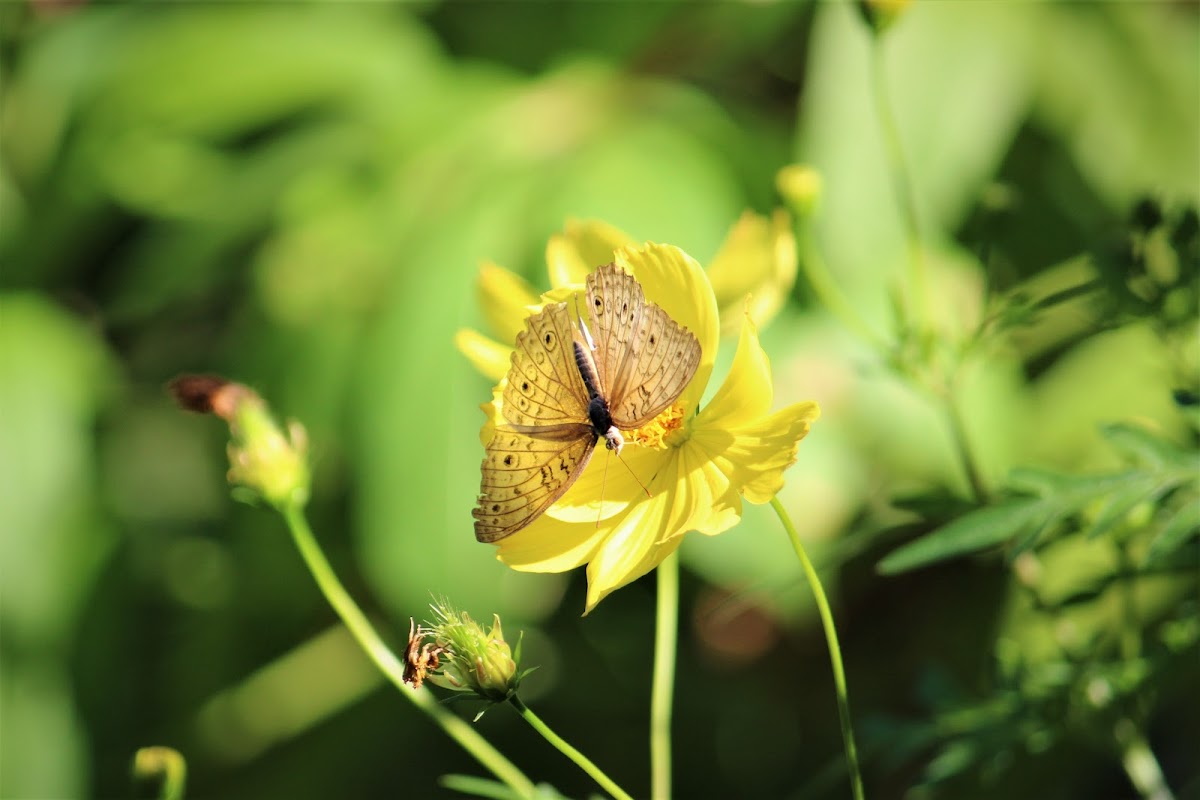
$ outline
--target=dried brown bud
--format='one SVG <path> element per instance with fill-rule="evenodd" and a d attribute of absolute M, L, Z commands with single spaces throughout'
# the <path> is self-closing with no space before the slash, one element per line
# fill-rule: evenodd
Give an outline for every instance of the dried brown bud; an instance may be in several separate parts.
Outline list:
<path fill-rule="evenodd" d="M 405 666 L 403 676 L 403 680 L 415 689 L 419 689 L 430 672 L 438 669 L 440 665 L 440 656 L 445 650 L 433 643 L 424 641 L 430 632 L 417 626 L 410 617 L 410 634 L 405 653 Z"/>
<path fill-rule="evenodd" d="M 261 405 L 261 400 L 254 391 L 245 386 L 216 375 L 184 375 L 176 378 L 168 384 L 168 389 L 183 408 L 198 413 L 212 413 L 227 421 L 232 421 L 239 407 L 244 404 L 250 402 Z"/>
<path fill-rule="evenodd" d="M 168 385 L 168 390 L 183 409 L 199 413 L 213 413 L 213 396 L 223 387 L 230 383 L 227 379 L 213 375 L 182 375 L 173 379 Z"/>

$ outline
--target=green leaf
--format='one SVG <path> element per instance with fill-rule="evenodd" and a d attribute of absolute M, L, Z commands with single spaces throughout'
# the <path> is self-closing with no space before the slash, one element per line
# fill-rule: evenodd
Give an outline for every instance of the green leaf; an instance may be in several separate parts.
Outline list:
<path fill-rule="evenodd" d="M 925 520 L 949 520 L 968 512 L 976 507 L 946 490 L 938 490 L 921 493 L 894 497 L 891 502 L 896 508 L 914 513 Z"/>
<path fill-rule="evenodd" d="M 439 780 L 439 784 L 444 788 L 450 791 L 469 796 L 487 798 L 494 800 L 518 800 L 521 796 L 511 788 L 495 780 L 466 775 L 448 774 L 442 776 Z M 558 800 L 564 797 L 553 788 L 543 784 L 537 787 L 536 800 Z"/>
<path fill-rule="evenodd" d="M 878 563 L 877 568 L 881 574 L 895 574 L 907 571 L 955 556 L 988 548 L 1003 543 L 1036 524 L 1045 525 L 1054 512 L 1047 501 L 1034 498 L 1019 498 L 969 513 L 894 551 Z"/>
<path fill-rule="evenodd" d="M 1176 509 L 1164 524 L 1163 528 L 1151 543 L 1145 561 L 1146 565 L 1155 564 L 1178 549 L 1194 534 L 1200 531 L 1200 499 L 1192 497 Z"/>
<path fill-rule="evenodd" d="M 1172 486 L 1172 482 L 1163 480 L 1155 475 L 1144 475 L 1133 479 L 1112 493 L 1092 523 L 1087 532 L 1087 537 L 1092 540 L 1109 531 L 1141 502 L 1155 499 Z"/>
<path fill-rule="evenodd" d="M 1140 473 L 1132 471 L 1114 474 L 1098 475 L 1068 475 L 1032 468 L 1015 468 L 1009 474 L 1008 485 L 1016 491 L 1034 493 L 1054 502 L 1065 510 L 1075 509 L 1094 499 L 1105 495 L 1121 486 Z"/>
<path fill-rule="evenodd" d="M 1015 491 L 1035 494 L 1043 496 L 1057 493 L 1062 486 L 1064 478 L 1062 474 L 1041 469 L 1026 467 L 1019 467 L 1011 470 L 1008 476 L 1007 485 Z"/>
<path fill-rule="evenodd" d="M 957 740 L 949 743 L 938 753 L 934 757 L 927 766 L 923 780 L 924 784 L 935 784 L 946 780 L 964 771 L 970 767 L 979 759 L 979 749 L 977 743 L 970 740 Z"/>
<path fill-rule="evenodd" d="M 1116 423 L 1100 426 L 1101 436 L 1118 452 L 1136 462 L 1147 466 L 1181 468 L 1195 470 L 1199 464 L 1196 454 L 1183 451 L 1173 444 L 1155 436 L 1143 428 L 1125 423 Z"/>
<path fill-rule="evenodd" d="M 1009 555 L 1009 561 L 1034 547 L 1041 539 L 1043 535 L 1058 518 L 1062 516 L 1064 509 L 1051 507 L 1048 510 L 1046 516 L 1037 524 L 1029 528 L 1027 532 L 1017 540 Z M 1047 506 L 1051 505 L 1047 500 Z"/>

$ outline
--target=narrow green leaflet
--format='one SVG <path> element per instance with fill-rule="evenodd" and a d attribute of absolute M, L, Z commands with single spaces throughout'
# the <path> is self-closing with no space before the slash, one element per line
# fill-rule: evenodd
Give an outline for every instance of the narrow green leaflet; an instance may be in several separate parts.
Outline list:
<path fill-rule="evenodd" d="M 1178 483 L 1155 474 L 1144 474 L 1132 478 L 1112 493 L 1096 516 L 1087 532 L 1088 538 L 1096 538 L 1109 531 L 1140 503 L 1154 501 Z"/>
<path fill-rule="evenodd" d="M 1051 504 L 1039 498 L 1019 498 L 971 512 L 896 550 L 879 562 L 877 569 L 884 574 L 896 574 L 955 556 L 980 550 L 1001 544 L 1036 524 L 1044 524 L 1051 513 Z"/>
<path fill-rule="evenodd" d="M 1132 425 L 1119 423 L 1100 426 L 1101 436 L 1118 452 L 1141 465 L 1189 471 L 1194 475 L 1200 463 L 1195 453 L 1182 450 L 1171 443 L 1155 436 L 1143 428 Z"/>
<path fill-rule="evenodd" d="M 880 573 L 895 574 L 956 556 L 1010 543 L 1010 556 L 1034 547 L 1061 521 L 1082 518 L 1081 529 L 1092 539 L 1111 531 L 1142 503 L 1157 502 L 1177 491 L 1186 491 L 1186 497 L 1172 496 L 1167 503 L 1178 506 L 1170 515 L 1150 548 L 1146 563 L 1155 563 L 1184 544 L 1200 527 L 1200 499 L 1196 499 L 1200 465 L 1196 455 L 1131 424 L 1102 425 L 1100 434 L 1134 466 L 1124 472 L 1096 475 L 1069 475 L 1036 468 L 1017 468 L 1008 475 L 1008 488 L 1022 496 L 972 511 L 893 551 L 878 563 Z"/>
<path fill-rule="evenodd" d="M 1156 564 L 1178 549 L 1195 534 L 1200 532 L 1200 498 L 1192 496 L 1166 520 L 1163 527 L 1151 544 L 1146 557 L 1146 565 Z"/>

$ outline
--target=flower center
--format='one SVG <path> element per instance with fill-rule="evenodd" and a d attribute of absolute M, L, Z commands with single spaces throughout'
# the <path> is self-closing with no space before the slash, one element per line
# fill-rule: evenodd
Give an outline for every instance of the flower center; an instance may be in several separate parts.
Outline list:
<path fill-rule="evenodd" d="M 626 441 L 644 447 L 660 449 L 666 449 L 667 445 L 665 439 L 671 434 L 682 427 L 685 419 L 685 413 L 681 403 L 674 403 L 644 426 L 624 432 Z"/>

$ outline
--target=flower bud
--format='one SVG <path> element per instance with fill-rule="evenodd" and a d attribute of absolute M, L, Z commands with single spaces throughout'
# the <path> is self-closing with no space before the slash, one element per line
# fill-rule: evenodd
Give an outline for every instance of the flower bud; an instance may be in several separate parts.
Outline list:
<path fill-rule="evenodd" d="M 183 408 L 201 413 L 214 413 L 230 425 L 231 437 L 228 450 L 231 465 L 228 475 L 230 482 L 246 487 L 277 508 L 302 507 L 308 498 L 311 480 L 307 462 L 307 436 L 302 426 L 294 422 L 289 423 L 286 435 L 271 416 L 268 407 L 259 395 L 247 387 L 216 376 L 187 376 L 177 377 L 168 388 Z"/>
<path fill-rule="evenodd" d="M 859 0 L 856 4 L 862 17 L 876 36 L 882 35 L 901 15 L 911 4 L 912 0 Z"/>
<path fill-rule="evenodd" d="M 803 220 L 812 215 L 820 200 L 822 192 L 822 179 L 820 174 L 814 167 L 804 164 L 791 164 L 780 169 L 776 175 L 776 188 L 782 198 L 786 201 L 797 218 Z"/>
<path fill-rule="evenodd" d="M 402 680 L 418 690 L 431 672 L 436 672 L 441 665 L 440 657 L 445 650 L 433 643 L 426 640 L 432 632 L 426 628 L 417 626 L 410 617 L 410 633 L 405 654 L 405 665 Z"/>
<path fill-rule="evenodd" d="M 132 766 L 132 772 L 135 784 L 148 790 L 155 786 L 151 795 L 166 800 L 182 800 L 186 783 L 187 767 L 185 759 L 177 750 L 163 746 L 151 746 L 138 749 L 135 754 Z"/>
<path fill-rule="evenodd" d="M 434 639 L 434 648 L 428 652 L 436 652 L 438 657 L 432 664 L 426 663 L 429 680 L 437 685 L 457 691 L 471 692 L 492 703 L 503 702 L 515 693 L 525 673 L 518 673 L 519 641 L 516 654 L 505 640 L 499 616 L 494 614 L 491 630 L 486 630 L 466 613 L 456 611 L 443 600 L 432 606 L 438 621 L 423 629 Z M 414 648 L 410 640 L 410 652 L 423 653 L 428 646 Z"/>

